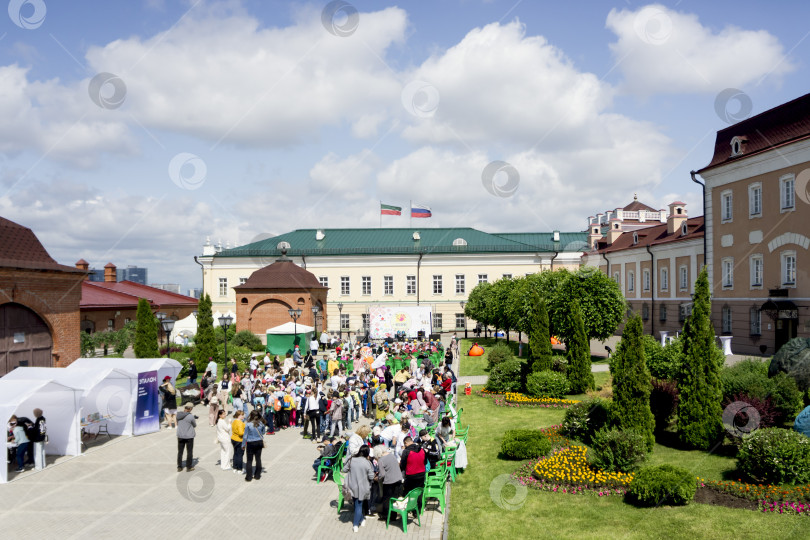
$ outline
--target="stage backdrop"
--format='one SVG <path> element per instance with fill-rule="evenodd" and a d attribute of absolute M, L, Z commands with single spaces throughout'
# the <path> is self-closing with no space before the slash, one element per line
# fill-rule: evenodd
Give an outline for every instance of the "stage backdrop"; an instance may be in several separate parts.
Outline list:
<path fill-rule="evenodd" d="M 370 335 L 371 339 L 382 339 L 395 336 L 397 332 L 404 331 L 409 338 L 416 338 L 419 331 L 423 331 L 427 337 L 431 332 L 432 313 L 430 306 L 409 306 L 403 307 L 373 306 L 369 308 L 370 327 L 371 325 Z"/>
<path fill-rule="evenodd" d="M 136 405 L 136 411 L 133 434 L 138 435 L 159 431 L 159 421 L 158 378 L 158 371 L 143 372 L 138 374 L 137 398 Z"/>

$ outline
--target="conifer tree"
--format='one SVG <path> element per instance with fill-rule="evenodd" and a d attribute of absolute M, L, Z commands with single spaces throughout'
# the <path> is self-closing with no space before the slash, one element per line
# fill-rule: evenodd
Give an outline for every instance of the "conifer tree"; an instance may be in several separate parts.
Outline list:
<path fill-rule="evenodd" d="M 203 373 L 209 361 L 209 357 L 217 361 L 217 342 L 213 325 L 212 302 L 209 294 L 204 294 L 198 303 L 197 324 L 197 331 L 195 337 L 195 362 L 199 371 Z"/>
<path fill-rule="evenodd" d="M 135 342 L 133 347 L 136 358 L 155 358 L 159 357 L 157 323 L 157 319 L 153 313 L 150 304 L 148 300 L 141 298 L 138 303 Z"/>
<path fill-rule="evenodd" d="M 647 367 L 644 348 L 642 343 L 643 325 L 641 318 L 637 315 L 627 321 L 620 343 L 612 359 L 611 370 L 613 377 L 613 401 L 611 407 L 612 422 L 621 429 L 634 429 L 644 437 L 648 452 L 652 450 L 655 442 L 654 434 L 655 420 L 650 408 L 651 376 Z"/>
<path fill-rule="evenodd" d="M 536 372 L 540 371 L 551 370 L 552 366 L 552 350 L 550 341 L 549 320 L 548 313 L 545 301 L 541 298 L 537 292 L 533 292 L 532 297 L 534 308 L 531 315 L 531 330 L 529 338 L 529 347 L 530 349 L 532 370 Z"/>
<path fill-rule="evenodd" d="M 567 373 L 571 393 L 578 394 L 594 389 L 595 385 L 591 367 L 590 343 L 586 333 L 585 326 L 582 318 L 581 309 L 578 302 L 574 301 L 571 306 L 570 325 L 573 333 L 566 344 L 568 364 Z"/>

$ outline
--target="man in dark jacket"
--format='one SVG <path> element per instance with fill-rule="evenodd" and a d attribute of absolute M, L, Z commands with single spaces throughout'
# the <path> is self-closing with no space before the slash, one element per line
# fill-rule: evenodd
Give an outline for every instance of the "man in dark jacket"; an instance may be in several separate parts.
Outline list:
<path fill-rule="evenodd" d="M 195 384 L 198 376 L 198 372 L 195 363 L 193 359 L 188 360 L 189 365 L 188 376 L 188 380 L 190 384 Z"/>
<path fill-rule="evenodd" d="M 33 459 L 36 470 L 42 470 L 45 466 L 45 450 L 44 450 L 47 433 L 46 421 L 44 417 L 42 409 L 36 408 L 33 411 L 36 418 L 34 422 L 34 428 L 29 439 L 32 443 Z"/>
<path fill-rule="evenodd" d="M 193 461 L 193 445 L 196 434 L 196 420 L 197 416 L 192 414 L 193 404 L 189 402 L 185 404 L 184 410 L 178 413 L 177 418 L 177 432 L 178 444 L 177 467 L 177 473 L 183 470 L 182 462 L 184 448 L 186 448 L 186 468 L 189 472 L 194 470 Z"/>
<path fill-rule="evenodd" d="M 426 429 L 422 429 L 419 433 L 421 442 L 421 446 L 425 451 L 432 471 L 435 468 L 441 456 L 438 443 L 433 438 L 432 440 Z"/>

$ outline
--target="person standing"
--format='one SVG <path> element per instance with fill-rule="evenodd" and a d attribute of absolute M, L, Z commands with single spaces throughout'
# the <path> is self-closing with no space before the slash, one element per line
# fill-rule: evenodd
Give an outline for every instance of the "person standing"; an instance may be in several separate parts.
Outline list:
<path fill-rule="evenodd" d="M 313 393 L 311 389 L 307 389 L 304 400 L 304 430 L 303 437 L 317 440 L 319 432 L 319 428 L 320 406 L 318 396 Z M 311 435 L 308 434 L 308 429 L 311 425 Z"/>
<path fill-rule="evenodd" d="M 224 410 L 220 410 L 218 414 L 218 418 L 216 426 L 217 439 L 216 440 L 220 447 L 220 465 L 223 470 L 231 470 L 231 465 L 230 467 L 232 444 L 231 443 L 231 427 L 226 418 L 226 414 Z"/>
<path fill-rule="evenodd" d="M 378 470 L 378 477 L 382 482 L 383 486 L 382 495 L 382 512 L 379 518 L 387 521 L 390 507 L 389 500 L 401 496 L 403 479 L 402 472 L 395 456 L 390 449 L 383 445 L 380 445 L 375 448 L 375 454 L 377 458 Z"/>
<path fill-rule="evenodd" d="M 400 469 L 404 476 L 404 487 L 403 491 L 405 496 L 413 489 L 421 487 L 425 484 L 426 469 L 426 465 L 428 461 L 427 454 L 419 445 L 415 444 L 412 438 L 409 436 L 404 439 L 405 448 L 400 459 Z M 418 502 L 418 507 L 421 508 L 421 496 Z"/>
<path fill-rule="evenodd" d="M 163 406 L 168 429 L 175 429 L 177 426 L 177 392 L 171 382 L 171 377 L 167 375 L 164 377 L 163 382 L 160 387 L 160 390 L 163 397 Z"/>
<path fill-rule="evenodd" d="M 9 423 L 13 433 L 14 441 L 16 445 L 16 451 L 17 467 L 16 472 L 24 472 L 25 459 L 29 444 L 30 444 L 24 428 L 18 420 L 17 416 L 12 414 Z"/>
<path fill-rule="evenodd" d="M 331 407 L 329 411 L 332 423 L 331 424 L 329 434 L 330 436 L 335 435 L 340 436 L 343 430 L 343 400 L 337 392 L 333 392 Z"/>
<path fill-rule="evenodd" d="M 345 476 L 345 481 L 352 494 L 354 507 L 353 528 L 353 532 L 358 532 L 360 526 L 365 526 L 365 518 L 363 512 L 364 503 L 367 505 L 371 495 L 370 483 L 374 479 L 375 475 L 374 469 L 369 459 L 369 446 L 362 446 L 358 451 L 357 455 L 352 457 L 347 460 L 343 468 L 343 472 Z"/>
<path fill-rule="evenodd" d="M 242 442 L 245 429 L 244 415 L 243 411 L 237 410 L 234 414 L 234 418 L 231 424 L 231 442 L 233 449 L 233 466 L 234 472 L 244 474 L 244 466 L 243 462 L 244 450 L 242 446 Z"/>
<path fill-rule="evenodd" d="M 45 466 L 46 462 L 45 455 L 45 445 L 47 438 L 47 430 L 46 421 L 43 415 L 43 411 L 36 407 L 33 411 L 35 418 L 34 427 L 29 438 L 30 442 L 33 446 L 33 457 L 36 470 L 42 470 Z"/>
<path fill-rule="evenodd" d="M 192 414 L 193 404 L 189 402 L 184 405 L 184 410 L 177 415 L 177 430 L 176 430 L 178 441 L 177 470 L 180 473 L 183 469 L 183 457 L 184 447 L 186 450 L 186 470 L 190 472 L 194 470 L 193 461 L 193 445 L 196 434 L 196 420 L 197 416 Z"/>
<path fill-rule="evenodd" d="M 198 373 L 196 365 L 193 359 L 188 359 L 188 382 L 191 384 L 196 384 L 197 376 L 198 378 Z"/>
<path fill-rule="evenodd" d="M 265 431 L 265 426 L 257 409 L 251 412 L 245 427 L 245 432 L 243 438 L 243 446 L 246 450 L 247 457 L 246 464 L 246 476 L 245 480 L 249 482 L 253 479 L 260 480 L 262 472 L 261 456 L 264 445 L 263 438 Z M 254 457 L 256 462 L 255 472 L 253 466 Z"/>
<path fill-rule="evenodd" d="M 217 395 L 220 409 L 227 411 L 227 405 L 231 388 L 231 384 L 230 377 L 228 373 L 224 373 L 221 381 L 218 385 L 218 390 Z"/>
<path fill-rule="evenodd" d="M 209 361 L 206 368 L 206 371 L 211 373 L 212 378 L 213 376 L 213 381 L 216 381 L 217 377 L 217 371 L 218 367 L 216 362 L 214 361 L 212 357 L 209 357 Z"/>
<path fill-rule="evenodd" d="M 316 357 L 318 353 L 319 347 L 319 343 L 313 334 L 313 337 L 310 343 L 310 353 L 312 357 Z"/>

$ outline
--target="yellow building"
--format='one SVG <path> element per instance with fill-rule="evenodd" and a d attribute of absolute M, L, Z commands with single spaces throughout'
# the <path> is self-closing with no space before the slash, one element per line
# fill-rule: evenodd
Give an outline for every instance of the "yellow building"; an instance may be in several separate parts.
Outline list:
<path fill-rule="evenodd" d="M 198 261 L 203 267 L 203 289 L 211 296 L 214 311 L 235 313 L 238 297 L 233 287 L 245 282 L 251 273 L 275 261 L 284 251 L 294 262 L 314 274 L 324 286 L 329 288 L 326 305 L 328 328 L 322 328 L 322 317 L 303 312 L 300 322 L 332 333 L 363 332 L 371 305 L 427 305 L 432 307 L 434 332 L 462 331 L 470 322 L 463 316 L 463 304 L 472 288 L 480 282 L 491 282 L 506 276 L 521 276 L 551 269 L 578 269 L 582 252 L 587 249 L 585 232 L 509 233 L 493 234 L 470 228 L 381 228 L 377 229 L 302 229 L 231 249 L 222 249 L 207 242 Z"/>

